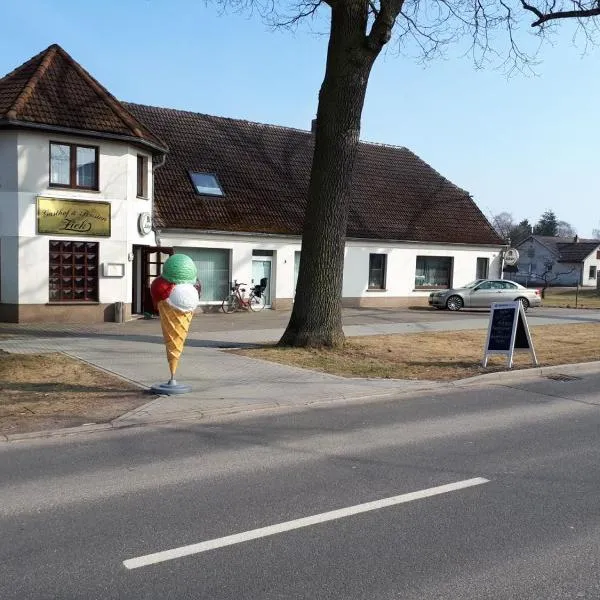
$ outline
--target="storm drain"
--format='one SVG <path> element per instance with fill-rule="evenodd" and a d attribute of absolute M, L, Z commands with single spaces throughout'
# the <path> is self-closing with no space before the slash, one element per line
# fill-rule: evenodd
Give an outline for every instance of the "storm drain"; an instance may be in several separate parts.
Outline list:
<path fill-rule="evenodd" d="M 573 375 L 559 374 L 554 374 L 550 375 L 547 375 L 546 378 L 551 380 L 565 382 L 569 381 L 580 380 L 581 378 L 582 377 L 571 376 Z"/>

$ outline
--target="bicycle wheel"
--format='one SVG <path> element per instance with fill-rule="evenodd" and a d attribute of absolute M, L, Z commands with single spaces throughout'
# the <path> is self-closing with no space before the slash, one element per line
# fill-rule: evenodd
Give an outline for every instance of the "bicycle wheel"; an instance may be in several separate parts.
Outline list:
<path fill-rule="evenodd" d="M 221 308 L 224 313 L 231 313 L 236 311 L 238 303 L 237 298 L 233 293 L 224 299 Z"/>
<path fill-rule="evenodd" d="M 264 296 L 261 295 L 260 297 L 253 294 L 251 294 L 249 300 L 250 309 L 255 312 L 261 311 L 265 306 L 265 301 Z"/>

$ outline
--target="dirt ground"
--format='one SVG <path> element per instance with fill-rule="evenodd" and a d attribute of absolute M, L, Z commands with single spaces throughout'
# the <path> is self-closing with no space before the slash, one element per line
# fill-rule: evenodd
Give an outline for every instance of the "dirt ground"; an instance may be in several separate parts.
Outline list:
<path fill-rule="evenodd" d="M 150 396 L 143 390 L 116 377 L 60 353 L 44 354 L 10 354 L 0 350 L 0 434 L 19 433 L 74 426 L 89 423 L 99 423 L 106 422 L 150 400 Z"/>
<path fill-rule="evenodd" d="M 235 352 L 248 356 L 349 377 L 363 377 L 434 380 L 439 381 L 460 379 L 506 369 L 506 358 L 502 356 L 490 356 L 486 370 L 481 365 L 487 332 L 477 330 L 396 335 L 387 335 L 349 338 L 343 350 L 335 351 L 280 348 L 269 346 L 255 349 L 239 350 Z M 539 364 L 544 366 L 600 360 L 600 324 L 587 323 L 572 325 L 546 325 L 531 328 L 531 336 Z M 531 355 L 527 352 L 515 352 L 514 369 L 532 367 Z"/>

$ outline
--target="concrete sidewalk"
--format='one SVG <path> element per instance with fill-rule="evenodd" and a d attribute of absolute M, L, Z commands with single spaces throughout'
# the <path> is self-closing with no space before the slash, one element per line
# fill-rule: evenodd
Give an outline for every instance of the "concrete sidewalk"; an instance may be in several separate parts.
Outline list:
<path fill-rule="evenodd" d="M 177 379 L 192 386 L 193 392 L 182 396 L 157 397 L 145 405 L 116 419 L 112 426 L 123 426 L 194 419 L 212 415 L 252 410 L 269 407 L 298 406 L 329 401 L 383 396 L 418 390 L 445 387 L 450 384 L 429 381 L 349 379 L 235 355 L 218 349 L 275 341 L 281 336 L 287 315 L 265 313 L 265 319 L 248 321 L 255 328 L 231 329 L 232 325 L 245 325 L 245 320 L 209 315 L 199 315 L 195 317 L 177 373 Z M 17 325 L 0 327 L 0 349 L 10 352 L 39 352 L 60 351 L 147 388 L 168 379 L 168 371 L 159 320 L 153 320 L 93 326 Z M 348 336 L 487 328 L 490 313 L 455 315 L 450 318 L 432 319 L 432 314 L 423 314 L 424 320 L 397 321 L 398 316 L 386 311 L 355 313 L 345 311 L 345 322 L 352 321 L 344 329 Z M 529 321 L 536 324 L 598 321 L 600 316 L 596 311 L 584 315 L 532 316 Z M 260 324 L 271 326 L 261 329 Z"/>
<path fill-rule="evenodd" d="M 114 424 L 119 426 L 199 418 L 211 414 L 219 414 L 281 406 L 298 406 L 319 402 L 376 396 L 436 384 L 420 381 L 350 379 L 249 358 L 221 351 L 217 348 L 239 347 L 277 340 L 284 329 L 261 329 L 202 333 L 194 332 L 189 335 L 177 372 L 177 380 L 192 385 L 193 391 L 186 395 L 170 397 L 157 397 L 145 405 L 117 419 Z M 25 352 L 30 353 L 60 351 L 147 388 L 168 379 L 169 374 L 159 321 L 153 321 L 150 330 L 147 323 L 140 324 L 144 331 L 138 335 L 131 331 L 124 335 L 92 334 L 35 337 L 21 336 L 0 340 L 0 349 L 10 352 Z M 359 326 L 360 335 L 366 334 L 366 326 Z M 379 326 L 376 333 L 383 332 Z"/>

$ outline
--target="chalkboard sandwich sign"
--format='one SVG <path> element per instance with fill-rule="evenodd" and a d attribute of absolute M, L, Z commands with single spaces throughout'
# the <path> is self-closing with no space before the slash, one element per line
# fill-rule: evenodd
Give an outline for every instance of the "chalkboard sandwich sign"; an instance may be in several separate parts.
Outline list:
<path fill-rule="evenodd" d="M 512 368 L 514 351 L 528 351 L 531 355 L 533 364 L 537 367 L 538 363 L 522 303 L 516 300 L 515 302 L 493 303 L 491 307 L 490 319 L 484 351 L 483 367 L 487 367 L 488 356 L 494 354 L 507 355 L 508 368 Z"/>

